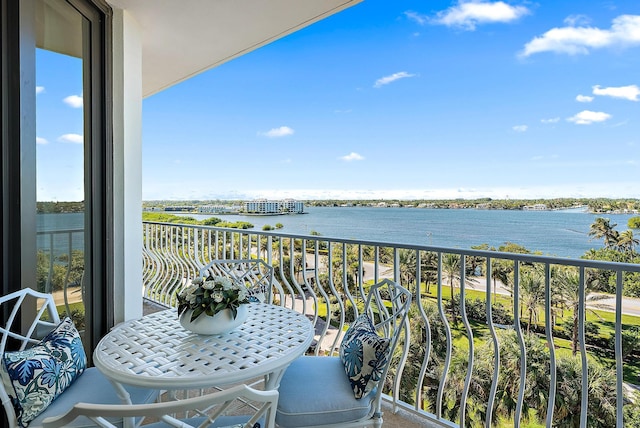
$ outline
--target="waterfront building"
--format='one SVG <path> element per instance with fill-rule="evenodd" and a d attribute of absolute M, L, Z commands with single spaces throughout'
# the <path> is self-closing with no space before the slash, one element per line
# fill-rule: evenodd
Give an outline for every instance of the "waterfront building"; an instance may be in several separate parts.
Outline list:
<path fill-rule="evenodd" d="M 177 212 L 191 212 L 195 210 L 195 206 L 168 206 L 164 208 L 164 211 Z"/>
<path fill-rule="evenodd" d="M 213 205 L 212 205 L 202 205 L 197 208 L 198 213 L 209 214 L 227 214 L 236 213 L 240 210 L 238 206 Z"/>
<path fill-rule="evenodd" d="M 288 199 L 276 201 L 272 201 L 264 199 L 259 199 L 252 201 L 248 201 L 244 203 L 244 210 L 246 213 L 257 214 L 270 214 L 293 213 L 304 213 L 304 203 L 292 199 Z"/>
<path fill-rule="evenodd" d="M 303 202 L 292 199 L 286 199 L 279 202 L 283 213 L 284 212 L 291 213 L 304 213 L 304 206 Z"/>
<path fill-rule="evenodd" d="M 532 211 L 543 211 L 548 209 L 546 204 L 539 203 L 539 204 L 530 205 L 526 206 L 523 207 L 523 210 Z"/>

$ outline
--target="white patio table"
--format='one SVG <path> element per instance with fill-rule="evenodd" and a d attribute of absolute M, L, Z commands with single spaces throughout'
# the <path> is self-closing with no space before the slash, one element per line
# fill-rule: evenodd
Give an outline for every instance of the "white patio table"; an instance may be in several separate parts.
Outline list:
<path fill-rule="evenodd" d="M 206 336 L 192 333 L 180 325 L 176 309 L 169 309 L 118 325 L 99 341 L 93 356 L 95 366 L 110 379 L 126 399 L 126 392 L 121 384 L 165 390 L 191 389 L 215 387 L 246 381 L 264 376 L 266 390 L 277 388 L 286 367 L 307 350 L 313 339 L 314 330 L 309 320 L 302 314 L 279 306 L 261 303 L 249 303 L 248 319 L 240 326 L 227 334 Z"/>

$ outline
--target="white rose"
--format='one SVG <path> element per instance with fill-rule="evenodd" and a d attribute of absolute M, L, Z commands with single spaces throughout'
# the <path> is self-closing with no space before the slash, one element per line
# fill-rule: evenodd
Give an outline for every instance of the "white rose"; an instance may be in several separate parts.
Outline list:
<path fill-rule="evenodd" d="M 186 299 L 190 305 L 194 305 L 196 303 L 197 297 L 195 294 L 191 294 L 187 296 Z"/>
<path fill-rule="evenodd" d="M 224 277 L 220 277 L 218 280 L 218 282 L 222 287 L 224 290 L 228 290 L 232 288 L 233 286 L 233 282 L 228 278 Z"/>
<path fill-rule="evenodd" d="M 214 289 L 216 284 L 215 283 L 214 281 L 206 281 L 202 284 L 202 288 L 208 290 L 212 290 Z"/>
<path fill-rule="evenodd" d="M 218 303 L 222 302 L 223 298 L 224 297 L 222 292 L 218 291 L 217 291 L 212 294 L 212 296 L 213 300 L 217 303 Z"/>

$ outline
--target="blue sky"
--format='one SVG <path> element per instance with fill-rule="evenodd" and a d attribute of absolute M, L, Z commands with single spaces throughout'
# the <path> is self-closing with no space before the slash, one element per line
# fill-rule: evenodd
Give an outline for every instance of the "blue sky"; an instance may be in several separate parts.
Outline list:
<path fill-rule="evenodd" d="M 640 197 L 640 4 L 637 0 L 601 1 L 548 0 L 544 1 L 449 1 L 367 0 L 356 6 L 280 40 L 143 100 L 143 199 L 248 199 L 252 198 L 345 199 L 393 198 L 406 199 L 475 198 Z M 39 118 L 39 137 L 61 146 L 60 136 L 82 132 L 74 129 L 46 131 Z M 80 94 L 78 89 L 70 88 L 57 99 Z"/>

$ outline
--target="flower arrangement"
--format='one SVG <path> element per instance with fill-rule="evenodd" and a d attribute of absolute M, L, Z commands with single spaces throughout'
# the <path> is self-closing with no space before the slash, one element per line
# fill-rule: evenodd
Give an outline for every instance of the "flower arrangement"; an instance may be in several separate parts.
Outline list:
<path fill-rule="evenodd" d="M 229 277 L 218 276 L 210 277 L 201 277 L 194 279 L 191 285 L 183 290 L 177 295 L 178 305 L 178 314 L 180 315 L 188 309 L 192 309 L 191 321 L 193 321 L 201 315 L 204 314 L 212 316 L 228 308 L 231 312 L 234 320 L 237 315 L 237 310 L 240 305 L 249 303 L 249 297 L 246 285 L 232 281 Z"/>

